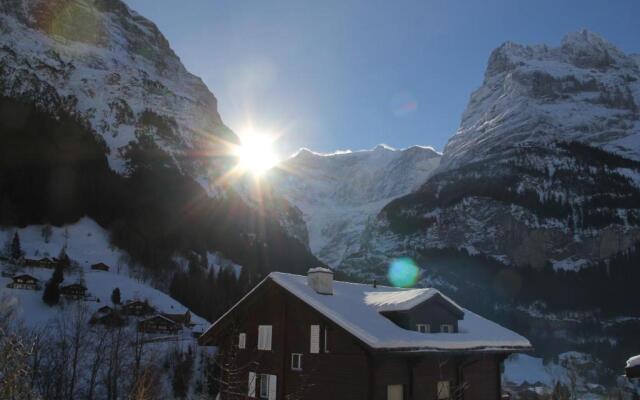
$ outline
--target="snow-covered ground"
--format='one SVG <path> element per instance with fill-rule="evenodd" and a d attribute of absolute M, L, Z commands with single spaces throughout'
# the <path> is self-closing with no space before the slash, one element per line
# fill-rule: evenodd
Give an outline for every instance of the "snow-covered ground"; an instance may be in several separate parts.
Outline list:
<path fill-rule="evenodd" d="M 22 249 L 26 258 L 57 257 L 61 249 L 66 246 L 66 252 L 71 259 L 79 263 L 80 269 L 72 273 L 66 273 L 63 285 L 79 282 L 82 278 L 92 301 L 85 301 L 90 311 L 94 311 L 103 306 L 111 304 L 110 297 L 114 288 L 120 288 L 122 302 L 132 299 L 148 300 L 159 312 L 174 313 L 185 313 L 187 308 L 166 294 L 152 287 L 147 283 L 130 277 L 125 253 L 109 244 L 108 233 L 90 218 L 83 218 L 76 223 L 63 227 L 52 227 L 50 239 L 46 241 L 42 234 L 44 226 L 40 225 L 29 226 L 21 229 L 11 229 L 0 232 L 0 243 L 8 244 L 16 231 L 19 235 Z M 10 289 L 5 286 L 12 281 L 10 277 L 0 277 L 0 295 L 8 297 L 16 305 L 20 315 L 28 326 L 41 326 L 56 315 L 60 307 L 50 307 L 42 301 L 42 290 L 38 291 L 19 289 Z M 5 262 L 1 269 L 6 272 L 25 273 L 34 276 L 44 284 L 52 276 L 52 270 L 43 268 L 20 268 Z M 91 270 L 91 264 L 102 262 L 112 267 L 108 272 Z M 197 325 L 197 329 L 201 329 L 208 323 L 204 319 L 192 313 L 192 321 Z"/>

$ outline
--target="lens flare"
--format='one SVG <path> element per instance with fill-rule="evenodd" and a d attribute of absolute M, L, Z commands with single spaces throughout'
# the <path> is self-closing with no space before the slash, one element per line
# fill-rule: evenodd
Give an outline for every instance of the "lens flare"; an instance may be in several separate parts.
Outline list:
<path fill-rule="evenodd" d="M 258 133 L 254 131 L 249 131 L 240 135 L 241 145 L 235 149 L 235 153 L 238 158 L 238 165 L 242 171 L 250 172 L 257 177 L 263 174 L 280 162 L 272 147 L 275 137 L 265 133 Z"/>
<path fill-rule="evenodd" d="M 411 287 L 415 285 L 419 276 L 420 269 L 411 258 L 400 258 L 392 261 L 388 271 L 388 278 L 391 284 L 396 287 Z"/>

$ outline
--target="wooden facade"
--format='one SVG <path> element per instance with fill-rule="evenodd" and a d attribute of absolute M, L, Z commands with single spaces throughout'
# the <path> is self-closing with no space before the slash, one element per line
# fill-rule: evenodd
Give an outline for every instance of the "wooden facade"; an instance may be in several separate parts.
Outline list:
<path fill-rule="evenodd" d="M 9 288 L 17 289 L 36 290 L 40 290 L 41 286 L 38 279 L 30 275 L 26 274 L 17 275 L 12 277 L 13 282 L 6 285 Z"/>
<path fill-rule="evenodd" d="M 91 267 L 92 270 L 106 271 L 107 273 L 110 269 L 111 268 L 107 265 L 101 262 L 100 263 L 92 264 Z"/>
<path fill-rule="evenodd" d="M 181 326 L 172 320 L 162 316 L 163 315 L 156 315 L 138 322 L 138 331 L 147 333 L 156 334 L 175 334 L 179 332 L 182 328 Z"/>
<path fill-rule="evenodd" d="M 68 299 L 72 299 L 77 300 L 84 299 L 86 296 L 87 289 L 84 285 L 77 283 L 72 284 L 60 287 L 60 294 L 64 297 Z"/>
<path fill-rule="evenodd" d="M 55 268 L 59 261 L 55 258 L 51 258 L 45 257 L 44 258 L 36 259 L 24 259 L 24 265 L 28 267 L 44 268 L 51 269 Z"/>
<path fill-rule="evenodd" d="M 161 313 L 160 315 L 173 321 L 181 326 L 185 326 L 186 327 L 191 326 L 191 315 L 190 311 L 187 310 L 185 313 L 179 314 Z"/>
<path fill-rule="evenodd" d="M 142 316 L 154 314 L 156 310 L 146 301 L 134 300 L 128 302 L 124 304 L 121 308 L 122 313 L 126 315 Z"/>
<path fill-rule="evenodd" d="M 216 329 L 205 334 L 198 341 L 203 345 L 217 345 L 220 349 L 218 364 L 228 366 L 221 371 L 221 399 L 266 398 L 272 400 L 288 399 L 375 400 L 459 399 L 474 400 L 497 400 L 501 398 L 501 363 L 506 355 L 502 353 L 438 351 L 388 351 L 372 349 L 309 305 L 272 281 L 266 281 L 222 319 Z M 425 307 L 441 311 L 431 324 L 453 324 L 457 332 L 457 313 L 437 300 L 425 302 Z M 270 350 L 260 350 L 260 325 L 269 327 Z M 414 324 L 424 310 L 417 308 L 399 318 L 402 323 Z"/>

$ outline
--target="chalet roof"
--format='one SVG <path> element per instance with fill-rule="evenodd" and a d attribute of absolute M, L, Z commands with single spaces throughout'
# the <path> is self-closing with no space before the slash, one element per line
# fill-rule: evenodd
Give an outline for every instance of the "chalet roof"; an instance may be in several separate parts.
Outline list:
<path fill-rule="evenodd" d="M 317 294 L 308 284 L 305 276 L 273 272 L 251 291 L 230 310 L 210 326 L 204 336 L 214 329 L 239 304 L 267 281 L 274 282 L 310 306 L 372 348 L 378 350 L 401 351 L 478 351 L 504 352 L 530 350 L 532 346 L 527 339 L 495 323 L 459 306 L 435 289 L 404 289 L 381 286 L 375 288 L 370 285 L 333 281 L 333 295 Z M 408 309 L 427 300 L 439 293 L 464 313 L 457 333 L 422 333 L 402 328 L 381 314 L 384 311 Z"/>
<path fill-rule="evenodd" d="M 635 367 L 640 366 L 640 355 L 636 355 L 636 356 L 629 358 L 626 363 L 626 367 Z"/>

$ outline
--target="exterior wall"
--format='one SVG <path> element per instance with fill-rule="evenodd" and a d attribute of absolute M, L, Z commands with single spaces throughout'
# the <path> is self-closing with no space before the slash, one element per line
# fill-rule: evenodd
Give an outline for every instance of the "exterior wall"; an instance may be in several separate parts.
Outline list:
<path fill-rule="evenodd" d="M 439 353 L 414 355 L 373 352 L 347 332 L 274 283 L 268 281 L 226 317 L 210 343 L 221 347 L 217 363 L 226 366 L 231 373 L 221 378 L 227 382 L 236 382 L 225 389 L 232 393 L 222 394 L 221 399 L 247 399 L 249 371 L 259 374 L 277 375 L 277 399 L 382 400 L 387 400 L 387 385 L 403 384 L 405 400 L 437 399 L 437 381 L 449 380 L 453 399 L 461 381 L 467 383 L 463 399 L 468 400 L 496 400 L 500 398 L 500 356 L 474 356 L 448 355 Z M 257 351 L 259 325 L 272 325 L 271 351 Z M 320 325 L 320 354 L 310 354 L 310 325 Z M 291 370 L 291 353 L 302 353 L 302 371 Z M 246 349 L 238 349 L 238 333 L 246 333 Z M 328 352 L 325 352 L 324 331 L 328 329 Z M 259 385 L 256 384 L 256 397 L 259 397 Z"/>

